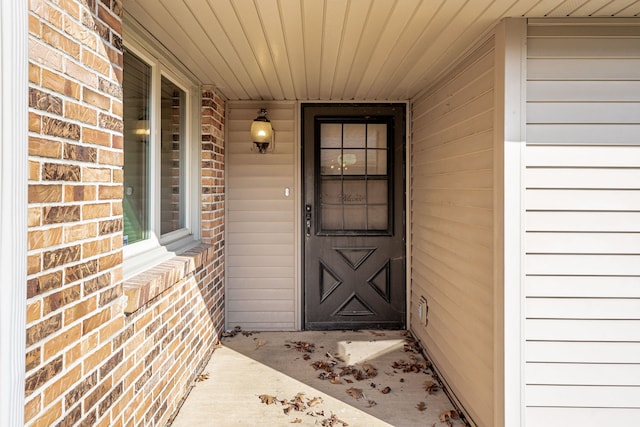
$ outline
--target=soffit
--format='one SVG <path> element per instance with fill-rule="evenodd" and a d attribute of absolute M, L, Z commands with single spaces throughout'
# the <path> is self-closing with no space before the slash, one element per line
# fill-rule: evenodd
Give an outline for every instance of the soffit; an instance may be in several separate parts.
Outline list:
<path fill-rule="evenodd" d="M 149 31 L 204 83 L 214 84 L 228 100 L 409 100 L 434 81 L 439 74 L 505 17 L 640 17 L 640 1 L 636 0 L 126 0 L 125 11 Z"/>

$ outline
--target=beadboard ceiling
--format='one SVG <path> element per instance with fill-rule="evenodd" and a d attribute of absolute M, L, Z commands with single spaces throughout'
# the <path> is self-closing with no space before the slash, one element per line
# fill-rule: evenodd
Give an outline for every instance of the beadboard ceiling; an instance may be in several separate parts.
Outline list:
<path fill-rule="evenodd" d="M 591 17 L 640 17 L 640 0 L 126 0 L 124 4 L 126 13 L 145 27 L 170 50 L 204 83 L 214 84 L 228 100 L 405 100 L 411 98 L 434 81 L 440 73 L 503 17 Z"/>

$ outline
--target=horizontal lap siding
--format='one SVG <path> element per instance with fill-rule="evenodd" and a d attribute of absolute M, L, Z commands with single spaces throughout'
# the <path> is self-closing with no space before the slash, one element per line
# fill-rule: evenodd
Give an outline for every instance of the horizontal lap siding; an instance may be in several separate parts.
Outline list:
<path fill-rule="evenodd" d="M 640 212 L 640 21 L 635 25 L 547 25 L 548 21 L 535 21 L 529 27 L 527 71 L 527 145 L 525 153 L 525 294 L 526 420 L 530 426 L 636 424 L 640 412 Z"/>
<path fill-rule="evenodd" d="M 412 225 L 411 320 L 412 329 L 424 344 L 432 360 L 457 397 L 476 423 L 489 426 L 494 424 L 493 397 L 493 197 L 494 46 L 492 40 L 471 54 L 430 92 L 414 100 L 412 115 L 411 196 Z M 428 325 L 424 326 L 417 317 L 416 305 L 422 295 L 428 300 Z"/>
<path fill-rule="evenodd" d="M 295 281 L 295 173 L 295 103 L 234 103 L 228 103 L 227 134 L 228 147 L 227 190 L 228 209 L 227 214 L 226 268 L 227 286 L 226 290 L 227 326 L 231 328 L 238 326 L 248 330 L 292 330 L 296 328 L 295 319 L 296 292 Z M 250 126 L 259 109 L 264 107 L 268 109 L 268 116 L 275 131 L 276 143 L 274 151 L 263 154 L 251 151 Z M 290 197 L 286 197 L 283 190 L 287 187 L 291 189 Z"/>

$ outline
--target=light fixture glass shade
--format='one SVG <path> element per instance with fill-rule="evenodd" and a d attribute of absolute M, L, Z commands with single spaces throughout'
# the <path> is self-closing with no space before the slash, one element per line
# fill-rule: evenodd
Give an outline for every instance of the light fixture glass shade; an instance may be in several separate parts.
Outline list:
<path fill-rule="evenodd" d="M 137 120 L 135 123 L 134 134 L 137 135 L 150 135 L 149 121 L 147 120 Z"/>
<path fill-rule="evenodd" d="M 254 120 L 251 126 L 251 134 L 253 142 L 258 143 L 269 143 L 272 138 L 272 129 L 271 124 L 268 120 L 266 121 L 262 121 Z"/>

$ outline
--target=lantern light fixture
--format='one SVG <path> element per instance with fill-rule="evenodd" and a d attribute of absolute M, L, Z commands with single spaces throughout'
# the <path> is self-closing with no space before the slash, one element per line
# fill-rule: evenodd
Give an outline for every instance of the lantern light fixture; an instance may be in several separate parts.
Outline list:
<path fill-rule="evenodd" d="M 275 143 L 274 138 L 274 131 L 269 120 L 266 116 L 268 111 L 264 108 L 261 108 L 258 113 L 258 117 L 253 120 L 250 131 L 253 143 L 252 150 L 256 150 L 260 153 L 263 154 L 269 151 L 273 151 Z"/>

